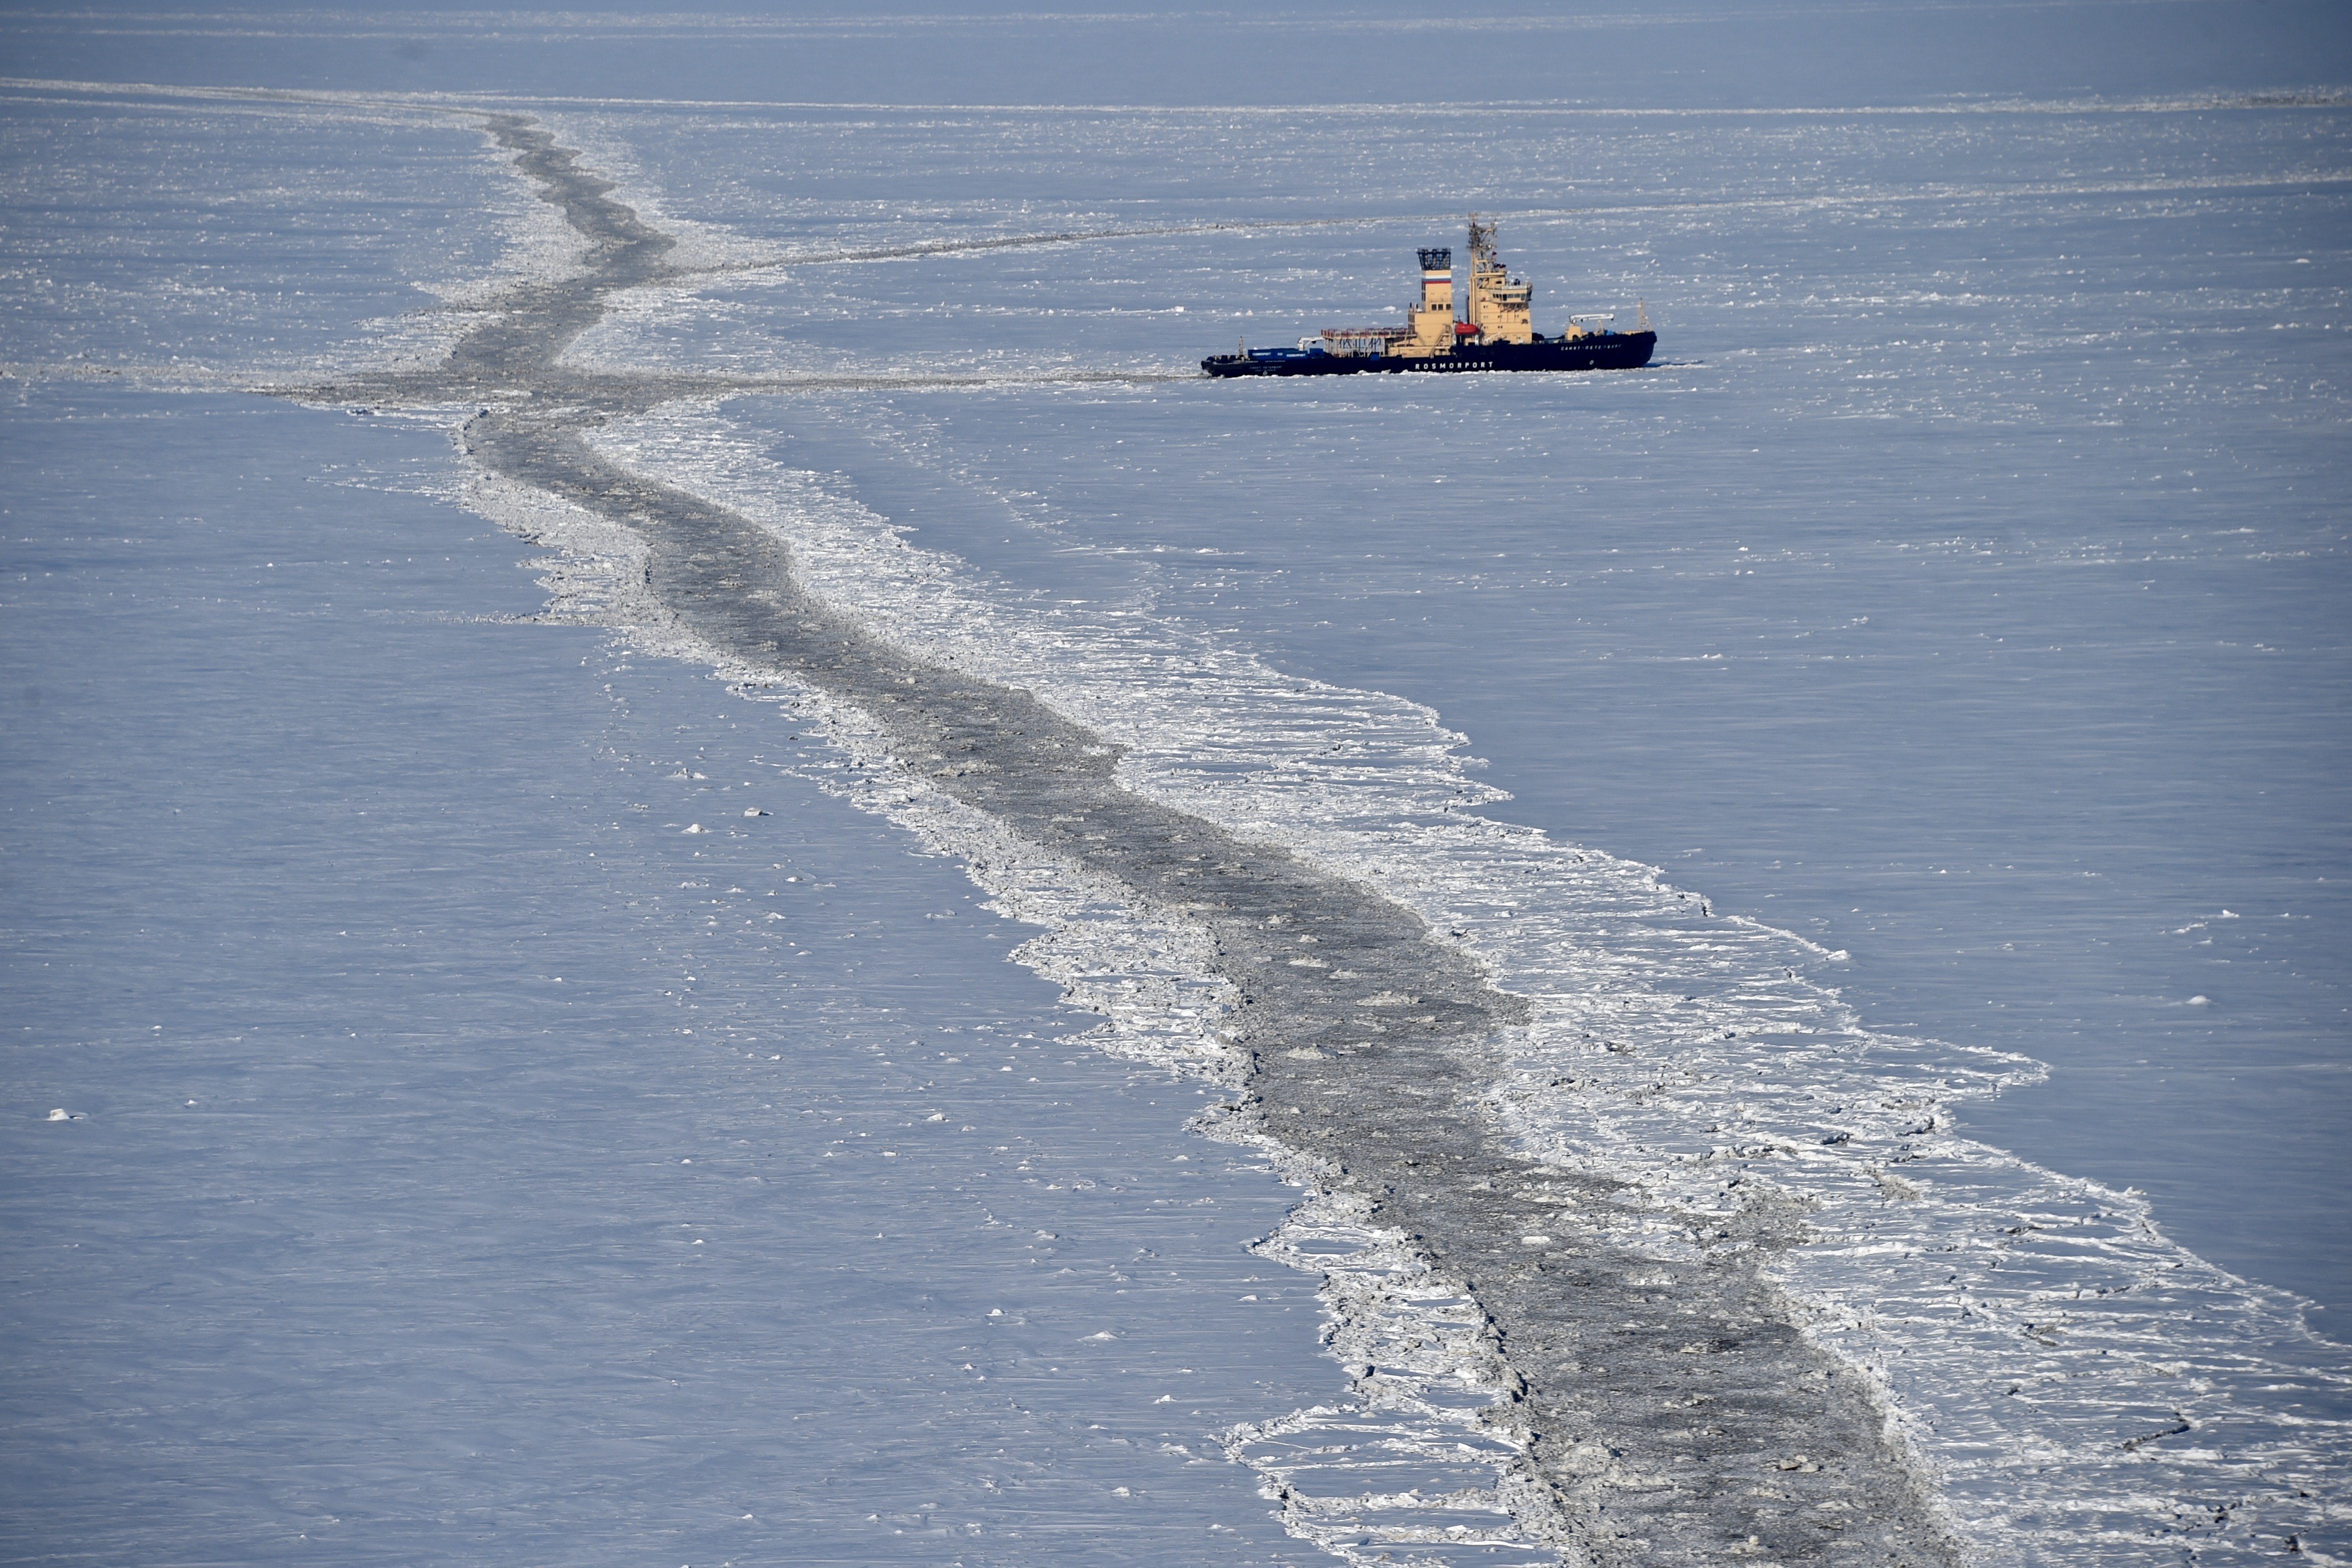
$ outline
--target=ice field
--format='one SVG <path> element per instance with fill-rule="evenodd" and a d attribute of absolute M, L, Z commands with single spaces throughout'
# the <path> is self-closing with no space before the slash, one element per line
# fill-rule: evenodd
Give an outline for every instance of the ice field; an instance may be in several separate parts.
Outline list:
<path fill-rule="evenodd" d="M 431 367 L 505 299 L 588 266 L 581 238 L 482 129 L 493 110 L 541 129 L 675 248 L 562 352 L 570 372 L 667 390 L 592 425 L 597 460 L 741 516 L 789 551 L 796 581 L 889 648 L 1034 699 L 1117 748 L 1119 787 L 1390 900 L 1528 1007 L 1496 1040 L 1486 1111 L 1528 1161 L 1614 1184 L 1654 1220 L 1624 1245 L 1680 1268 L 1761 1201 L 1804 1217 L 1769 1270 L 1806 1336 L 1875 1391 L 1961 1562 L 2123 1563 L 2352 1556 L 2347 1003 L 2345 273 L 2352 148 L 2339 31 L 2299 10 L 2213 43 L 2218 7 L 2056 7 L 2017 28 L 2147 24 L 2086 83 L 2051 61 L 1921 63 L 1881 19 L 1790 13 L 1894 71 L 1841 100 L 1818 61 L 1776 85 L 1736 47 L 1608 17 L 1463 33 L 1687 60 L 1601 101 L 1521 58 L 1478 107 L 1401 101 L 1404 21 L 1268 21 L 1287 49 L 1360 65 L 1277 103 L 1175 51 L 1052 107 L 968 108 L 954 61 L 1031 59 L 1034 21 L 927 22 L 889 94 L 893 39 L 845 22 L 459 20 L 392 32 L 309 13 L 83 34 L 24 18 L 5 110 L 6 877 L 6 1541 L 21 1561 L 1616 1562 L 1528 1489 L 1472 1301 L 1282 1147 L 1213 1126 L 1250 1081 L 1224 1028 L 1237 998 L 1183 920 L 1129 906 L 921 778 L 856 705 L 747 672 L 663 618 L 625 529 L 465 455 L 473 405 L 286 391 Z M 1475 207 L 1537 290 L 1537 320 L 1645 305 L 1662 346 L 1640 374 L 1211 384 L 1199 356 L 1399 316 L 1416 245 L 1454 244 Z M 1167 24 L 1095 19 L 1066 37 L 1071 68 Z M 1844 1561 L 1829 1515 L 1808 1540 L 1751 1561 Z"/>

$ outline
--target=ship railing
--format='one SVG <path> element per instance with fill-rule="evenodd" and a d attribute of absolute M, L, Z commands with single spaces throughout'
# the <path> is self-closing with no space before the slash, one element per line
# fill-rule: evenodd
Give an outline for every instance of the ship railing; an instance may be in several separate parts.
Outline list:
<path fill-rule="evenodd" d="M 1387 327 L 1324 329 L 1319 335 L 1320 347 L 1324 353 L 1336 356 L 1377 356 L 1384 354 L 1411 336 L 1410 329 Z M 1315 340 L 1302 340 L 1300 346 L 1304 347 Z"/>

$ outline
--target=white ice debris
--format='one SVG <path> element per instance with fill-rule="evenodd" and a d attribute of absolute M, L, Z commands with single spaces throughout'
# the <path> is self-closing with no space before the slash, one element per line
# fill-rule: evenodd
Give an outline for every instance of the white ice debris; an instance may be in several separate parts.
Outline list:
<path fill-rule="evenodd" d="M 1689 923 L 1690 901 L 1658 871 L 1462 810 L 1493 799 L 1433 710 L 1401 699 L 1298 679 L 1172 622 L 992 598 L 947 558 L 911 546 L 879 517 L 772 460 L 716 405 L 676 404 L 589 437 L 609 459 L 733 507 L 783 539 L 809 591 L 856 609 L 877 636 L 981 678 L 1027 690 L 1125 750 L 1118 776 L 1129 788 L 1378 889 L 1477 955 L 1532 1011 L 1509 1041 L 1519 1067 L 1496 1086 L 1494 1110 L 1529 1153 L 1627 1183 L 1660 1217 L 1630 1244 L 1687 1257 L 1708 1219 L 1771 1194 L 1806 1206 L 1818 1241 L 1787 1255 L 1778 1271 L 1821 1342 L 1879 1386 L 1909 1441 L 1942 1475 L 1959 1527 L 1990 1552 L 2014 1536 L 2017 1497 L 2067 1516 L 2145 1510 L 2218 1475 L 2215 1450 L 2157 1440 L 2123 1451 L 2099 1435 L 2143 1409 L 2182 1410 L 2197 1429 L 2242 1433 L 2235 1453 L 2294 1491 L 2352 1453 L 2342 1424 L 2278 1421 L 2274 1389 L 2340 1382 L 2288 1298 L 2234 1280 L 2160 1236 L 2141 1200 L 2048 1172 L 1952 1133 L 1955 1104 L 2041 1075 L 2024 1058 L 1872 1032 L 1804 969 L 1844 954 L 1739 917 Z M 1016 954 L 1108 1021 L 1092 1037 L 1105 1050 L 1234 1081 L 1241 1068 L 1215 1029 L 1229 999 L 1198 930 L 1172 915 L 1140 916 L 1120 894 L 885 762 L 881 733 L 856 712 L 766 677 L 742 689 L 792 703 L 803 725 L 821 724 L 854 764 L 819 777 L 964 859 L 1001 910 L 1047 928 Z M 1294 1502 L 1285 1517 L 1313 1540 L 1366 1528 L 1360 1497 L 1339 1525 Z M 647 616 L 632 626 L 637 647 L 709 657 Z M 1419 999 L 1383 993 L 1362 999 L 1368 1030 Z M 1365 1331 L 1364 1297 L 1339 1293 L 1337 1336 Z M 1425 1424 L 1430 1443 L 1451 1418 L 1400 1405 L 1384 1421 Z M 2019 1326 L 2063 1319 L 2066 1333 L 2035 1338 Z M 1492 1510 L 1508 1479 L 1470 1488 Z M 1494 1528 L 1534 1527 L 1503 1508 Z"/>

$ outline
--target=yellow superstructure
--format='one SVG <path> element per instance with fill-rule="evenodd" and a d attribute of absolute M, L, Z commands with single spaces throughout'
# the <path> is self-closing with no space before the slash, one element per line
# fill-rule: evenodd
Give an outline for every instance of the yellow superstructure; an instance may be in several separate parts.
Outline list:
<path fill-rule="evenodd" d="M 1451 248 L 1421 249 L 1422 281 L 1419 300 L 1410 310 L 1408 329 L 1395 335 L 1386 352 L 1402 357 L 1421 358 L 1453 353 L 1458 346 L 1489 343 L 1528 343 L 1535 341 L 1531 313 L 1532 286 L 1511 277 L 1494 249 L 1496 226 L 1472 216 L 1469 227 L 1470 267 L 1464 319 L 1456 319 Z"/>
<path fill-rule="evenodd" d="M 1481 222 L 1474 214 L 1469 222 L 1470 269 L 1466 317 L 1475 332 L 1470 335 L 1475 342 L 1525 343 L 1534 341 L 1531 314 L 1532 286 L 1511 277 L 1495 251 L 1496 225 Z"/>
<path fill-rule="evenodd" d="M 1451 250 L 1447 248 L 1423 248 L 1418 253 L 1423 273 L 1419 302 L 1411 310 L 1409 335 L 1394 352 L 1411 358 L 1452 352 L 1455 332 Z"/>
<path fill-rule="evenodd" d="M 1296 347 L 1249 349 L 1245 342 L 1234 353 L 1202 360 L 1203 372 L 1213 377 L 1507 371 L 1573 371 L 1637 369 L 1649 363 L 1657 338 L 1642 310 L 1638 331 L 1619 334 L 1605 313 L 1571 316 L 1559 336 L 1545 336 L 1533 330 L 1531 286 L 1511 273 L 1496 250 L 1496 225 L 1470 215 L 1467 268 L 1458 295 L 1452 247 L 1420 248 L 1420 288 L 1402 323 L 1323 328 L 1318 337 L 1299 338 Z"/>

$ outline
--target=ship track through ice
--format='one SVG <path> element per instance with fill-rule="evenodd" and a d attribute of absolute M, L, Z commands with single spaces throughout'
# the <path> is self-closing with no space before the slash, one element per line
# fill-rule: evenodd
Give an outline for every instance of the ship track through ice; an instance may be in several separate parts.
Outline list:
<path fill-rule="evenodd" d="M 1618 1182 L 1527 1158 L 1492 1108 L 1507 1032 L 1526 1010 L 1412 912 L 1353 882 L 1121 786 L 1118 750 L 1030 695 L 908 654 L 798 584 L 785 543 L 740 512 L 600 458 L 588 432 L 692 392 L 673 378 L 580 374 L 556 360 L 623 290 L 666 280 L 672 240 L 605 195 L 611 188 L 524 117 L 496 116 L 487 127 L 590 247 L 584 272 L 519 288 L 435 370 L 282 391 L 311 401 L 482 407 L 463 431 L 465 451 L 492 476 L 544 491 L 630 531 L 645 550 L 644 586 L 685 633 L 726 666 L 805 686 L 855 713 L 929 787 L 1121 895 L 1152 919 L 1191 928 L 1236 999 L 1223 1031 L 1246 1072 L 1222 1133 L 1260 1145 L 1314 1189 L 1307 1228 L 1352 1239 L 1287 1260 L 1328 1258 L 1342 1356 L 1375 1314 L 1417 1303 L 1475 1363 L 1486 1394 L 1468 1419 L 1505 1477 L 1486 1497 L 1509 1517 L 1489 1537 L 1529 1558 L 1590 1563 L 1955 1563 L 1936 1502 L 1865 1380 L 1801 1331 L 1796 1306 L 1766 1277 L 1770 1258 L 1798 1237 L 1796 1215 L 1762 1205 L 1717 1226 L 1687 1258 L 1667 1262 L 1611 1240 L 1664 1218 Z M 1360 1562 L 1381 1549 L 1378 1523 L 1335 1533 L 1315 1498 L 1285 1495 L 1285 1520 L 1302 1534 Z M 1514 1213 L 1538 1200 L 1555 1206 L 1554 1236 L 1532 1237 Z M 1390 1367 L 1348 1366 L 1370 1409 Z M 1235 1441 L 1279 1447 L 1287 1428 L 1273 1421 Z M 1370 1006 L 1389 1021 L 1377 1034 L 1349 1025 L 1347 1014 Z M 1296 963 L 1301 932 L 1315 937 L 1318 967 Z"/>

